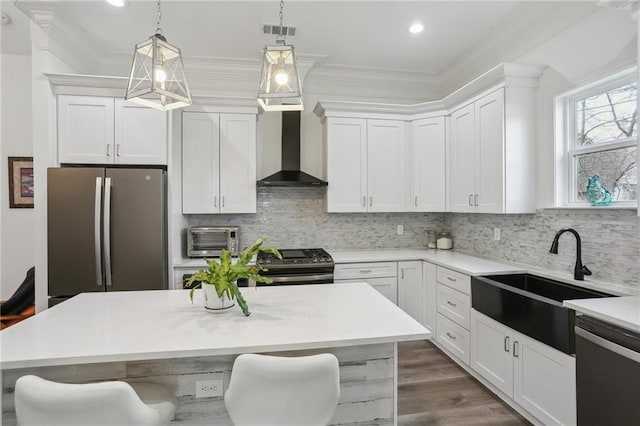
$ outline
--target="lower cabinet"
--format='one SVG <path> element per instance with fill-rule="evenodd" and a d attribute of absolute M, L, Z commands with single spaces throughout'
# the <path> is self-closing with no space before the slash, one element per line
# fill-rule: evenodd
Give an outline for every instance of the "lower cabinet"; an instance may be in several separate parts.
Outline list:
<path fill-rule="evenodd" d="M 426 262 L 422 262 L 422 278 L 423 282 L 422 287 L 423 291 L 422 296 L 422 301 L 423 311 L 422 324 L 435 334 L 436 327 L 436 314 L 437 310 L 436 305 L 436 288 L 437 284 L 436 279 L 436 265 L 425 261 Z"/>
<path fill-rule="evenodd" d="M 422 295 L 423 291 L 422 278 L 422 262 L 418 261 L 406 261 L 402 262 L 398 262 L 398 271 L 399 275 L 398 282 L 398 306 L 420 323 L 423 321 L 423 299 Z"/>
<path fill-rule="evenodd" d="M 575 358 L 519 333 L 504 325 L 476 311 L 471 308 L 471 332 L 470 365 L 472 369 L 546 425 L 576 425 L 576 399 Z"/>
<path fill-rule="evenodd" d="M 359 282 L 366 282 L 369 284 L 395 304 L 398 302 L 398 291 L 397 266 L 396 262 L 373 262 L 371 263 L 361 263 L 339 264 L 335 265 L 334 274 L 334 280 L 336 283 Z"/>
<path fill-rule="evenodd" d="M 469 314 L 471 303 L 471 289 L 469 276 L 440 266 L 436 266 L 435 306 L 436 310 L 436 341 L 460 361 L 469 366 L 469 343 L 470 339 L 469 324 Z"/>

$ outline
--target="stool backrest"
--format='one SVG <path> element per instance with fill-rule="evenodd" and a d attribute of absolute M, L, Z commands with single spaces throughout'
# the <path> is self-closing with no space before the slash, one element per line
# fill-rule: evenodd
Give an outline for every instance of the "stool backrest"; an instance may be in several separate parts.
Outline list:
<path fill-rule="evenodd" d="M 82 384 L 68 384 L 49 381 L 33 375 L 19 377 L 16 383 L 15 390 L 15 408 L 19 426 L 39 426 L 46 425 L 50 426 L 95 425 L 103 426 L 124 425 L 153 425 L 158 423 L 158 412 L 144 404 L 130 385 L 124 382 L 116 381 Z"/>
<path fill-rule="evenodd" d="M 335 412 L 340 395 L 339 370 L 338 359 L 332 354 L 323 354 L 301 357 L 280 357 L 252 354 L 245 354 L 237 357 L 234 363 L 230 383 L 225 395 L 225 405 L 232 420 L 236 426 L 270 426 L 319 426 L 328 424 Z"/>

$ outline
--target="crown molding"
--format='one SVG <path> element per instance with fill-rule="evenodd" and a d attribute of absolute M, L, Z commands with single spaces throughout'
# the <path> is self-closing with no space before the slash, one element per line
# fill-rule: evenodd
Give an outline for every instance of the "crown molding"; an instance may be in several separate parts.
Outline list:
<path fill-rule="evenodd" d="M 526 64 L 504 63 L 493 68 L 439 100 L 413 104 L 397 104 L 320 100 L 313 109 L 314 113 L 321 118 L 330 117 L 365 117 L 374 118 L 370 114 L 384 114 L 386 118 L 392 118 L 404 120 L 411 120 L 425 117 L 430 115 L 447 114 L 448 110 L 489 90 L 499 86 L 510 87 L 522 87 L 535 88 L 538 84 L 538 79 L 547 66 Z"/>

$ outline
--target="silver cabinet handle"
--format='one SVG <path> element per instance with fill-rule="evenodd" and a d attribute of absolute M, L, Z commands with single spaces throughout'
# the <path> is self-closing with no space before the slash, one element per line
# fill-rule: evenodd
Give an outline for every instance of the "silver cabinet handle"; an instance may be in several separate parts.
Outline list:
<path fill-rule="evenodd" d="M 454 282 L 458 281 L 457 280 L 457 279 L 451 277 L 447 277 L 448 280 Z"/>
<path fill-rule="evenodd" d="M 96 267 L 96 282 L 98 286 L 103 286 L 102 275 L 102 260 L 101 249 L 102 245 L 101 236 L 101 213 L 102 191 L 102 177 L 96 177 L 95 195 L 94 214 L 94 244 Z"/>
<path fill-rule="evenodd" d="M 107 144 L 106 150 L 106 154 L 109 158 L 111 156 L 110 147 L 111 149 L 111 144 Z"/>
<path fill-rule="evenodd" d="M 415 205 L 417 208 L 418 204 L 418 196 L 415 196 Z"/>
<path fill-rule="evenodd" d="M 504 351 L 506 352 L 510 352 L 509 337 L 510 336 L 505 336 L 504 341 Z"/>
<path fill-rule="evenodd" d="M 214 196 L 214 207 L 218 208 L 217 207 L 217 196 Z"/>
<path fill-rule="evenodd" d="M 517 351 L 519 343 L 516 339 L 513 344 L 513 356 L 517 358 L 519 358 L 519 355 Z"/>
<path fill-rule="evenodd" d="M 404 268 L 401 268 L 401 279 L 404 279 Z"/>
<path fill-rule="evenodd" d="M 362 204 L 363 207 L 366 207 L 366 196 L 363 196 L 362 199 L 363 199 Z"/>
<path fill-rule="evenodd" d="M 116 144 L 116 156 L 119 157 L 120 157 L 120 144 Z"/>
<path fill-rule="evenodd" d="M 366 270 L 362 269 L 358 272 L 363 273 L 369 273 L 373 271 L 369 269 Z"/>
<path fill-rule="evenodd" d="M 450 339 L 455 340 L 456 340 L 456 336 L 453 335 L 448 332 L 446 334 Z"/>
<path fill-rule="evenodd" d="M 450 301 L 447 301 L 446 303 L 451 306 L 454 307 L 458 306 L 457 305 L 457 304 Z"/>
<path fill-rule="evenodd" d="M 107 177 L 105 180 L 104 190 L 105 192 L 103 206 L 104 253 L 104 259 L 106 283 L 107 287 L 112 285 L 112 278 L 110 244 L 110 219 L 111 197 L 111 178 Z"/>
<path fill-rule="evenodd" d="M 468 202 L 469 206 L 473 206 L 472 200 L 473 196 L 473 194 L 470 194 L 469 197 Z"/>
<path fill-rule="evenodd" d="M 369 198 L 369 207 L 372 207 L 373 205 L 373 198 L 371 195 Z"/>
<path fill-rule="evenodd" d="M 475 206 L 478 206 L 478 194 L 475 194 L 474 198 L 474 202 Z"/>
<path fill-rule="evenodd" d="M 224 209 L 225 205 L 225 198 L 223 195 L 221 198 L 221 207 L 223 207 Z"/>

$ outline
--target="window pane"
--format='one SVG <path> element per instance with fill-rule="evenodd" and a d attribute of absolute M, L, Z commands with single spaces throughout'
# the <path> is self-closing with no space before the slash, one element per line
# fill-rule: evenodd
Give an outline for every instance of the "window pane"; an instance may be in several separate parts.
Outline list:
<path fill-rule="evenodd" d="M 637 147 L 630 147 L 576 156 L 577 184 L 577 192 L 576 201 L 587 201 L 586 194 L 587 177 L 594 175 L 599 175 L 603 184 L 608 188 L 612 195 L 612 201 L 626 201 L 637 200 L 638 192 L 637 159 Z"/>
<path fill-rule="evenodd" d="M 578 147 L 625 139 L 636 135 L 636 119 L 637 109 L 636 92 L 637 84 L 634 82 L 593 96 L 580 99 L 575 103 L 576 115 L 576 146 Z"/>

